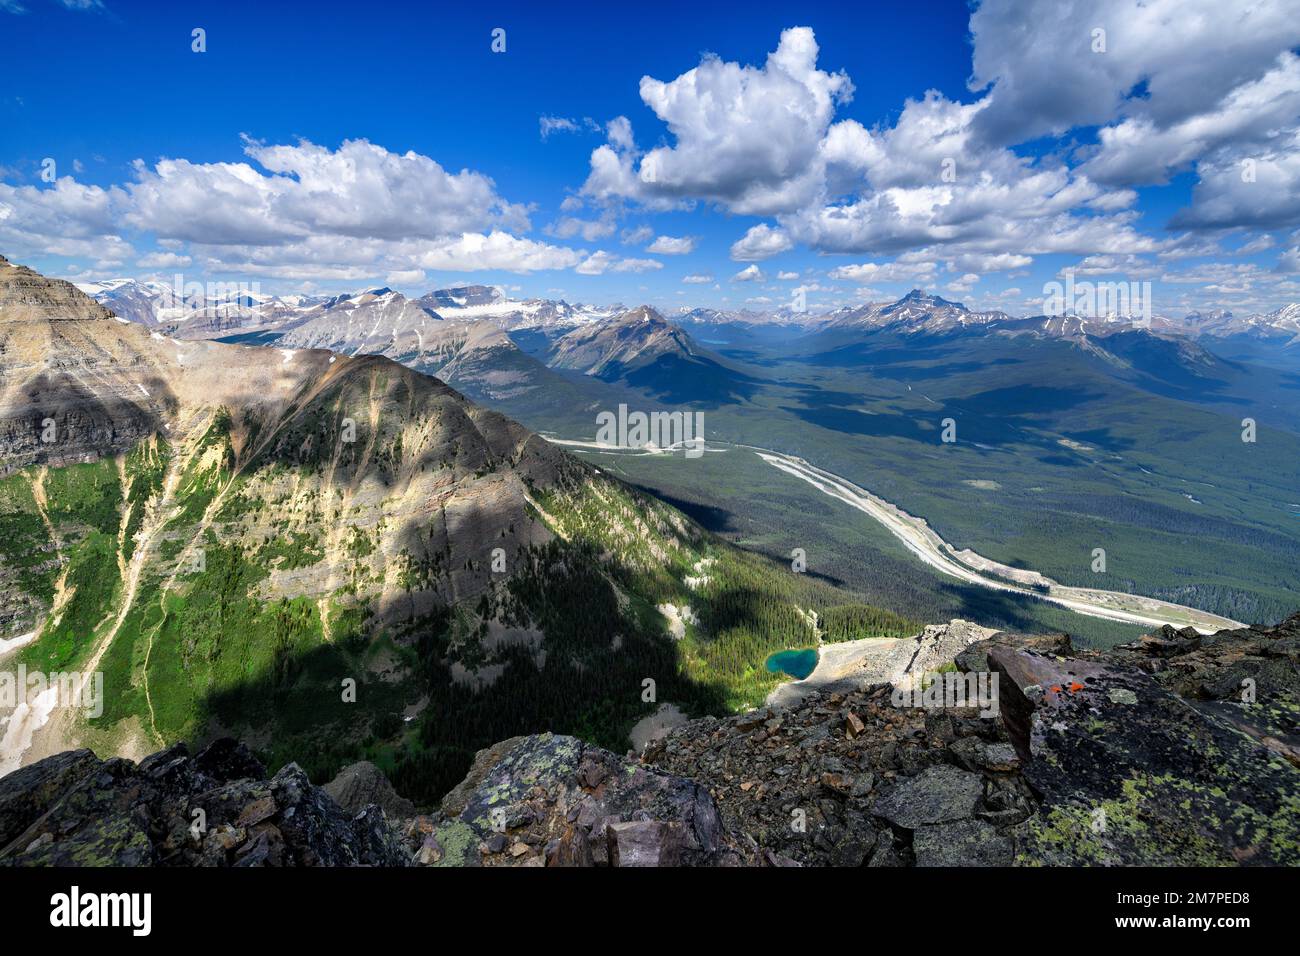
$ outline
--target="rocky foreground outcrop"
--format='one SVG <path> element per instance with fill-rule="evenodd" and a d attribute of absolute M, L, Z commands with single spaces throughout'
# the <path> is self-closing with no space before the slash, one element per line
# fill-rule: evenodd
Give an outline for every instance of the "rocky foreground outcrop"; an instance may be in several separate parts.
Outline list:
<path fill-rule="evenodd" d="M 223 738 L 193 757 L 182 743 L 135 763 L 118 758 L 102 761 L 86 750 L 64 752 L 0 778 L 0 866 L 297 866 L 408 865 L 409 857 L 380 809 L 373 805 L 350 815 L 292 763 L 268 779 L 263 767 L 242 744 Z"/>
<path fill-rule="evenodd" d="M 1295 865 L 1300 864 L 1300 760 L 1295 731 L 1300 710 L 1300 614 L 1276 628 L 1243 628 L 1206 637 L 1167 628 L 1110 651 L 1075 651 L 1066 635 L 994 634 L 960 649 L 953 673 L 988 673 L 998 678 L 997 712 L 904 699 L 888 683 L 808 697 L 796 706 L 692 721 L 650 745 L 640 757 L 622 757 L 570 737 L 546 734 L 509 739 L 479 753 L 469 773 L 432 814 L 415 813 L 372 764 L 354 764 L 321 790 L 291 764 L 269 779 L 243 746 L 220 740 L 194 758 L 180 745 L 135 764 L 78 751 L 61 754 L 0 779 L 0 864 L 582 866 L 703 866 Z"/>
<path fill-rule="evenodd" d="M 898 708 L 888 686 L 808 699 L 804 706 L 691 724 L 650 747 L 643 759 L 700 781 L 718 798 L 726 824 L 752 836 L 761 847 L 808 864 L 866 865 L 1295 865 L 1300 863 L 1300 773 L 1295 734 L 1300 707 L 1300 614 L 1276 628 L 1243 628 L 1205 637 L 1168 628 L 1108 652 L 1075 651 L 1065 635 L 1029 636 L 1001 633 L 969 646 L 955 657 L 958 673 L 991 671 L 999 677 L 999 716 L 981 719 L 974 708 Z"/>
<path fill-rule="evenodd" d="M 480 753 L 466 780 L 444 798 L 437 818 L 420 818 L 408 825 L 408 837 L 418 840 L 417 862 L 438 865 L 608 866 L 750 865 L 760 863 L 760 854 L 752 840 L 725 827 L 712 795 L 699 783 L 614 754 L 571 737 L 544 734 L 510 739 Z"/>

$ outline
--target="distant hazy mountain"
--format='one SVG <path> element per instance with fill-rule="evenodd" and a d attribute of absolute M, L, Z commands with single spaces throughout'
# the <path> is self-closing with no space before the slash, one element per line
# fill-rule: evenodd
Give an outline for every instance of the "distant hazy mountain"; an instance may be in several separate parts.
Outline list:
<path fill-rule="evenodd" d="M 881 351 L 919 339 L 960 340 L 973 343 L 1010 338 L 1066 344 L 1118 370 L 1129 369 L 1158 379 L 1172 377 L 1183 379 L 1213 374 L 1224 363 L 1191 338 L 1168 331 L 1167 323 L 1122 317 L 1087 318 L 1076 315 L 1013 317 L 1001 311 L 975 312 L 961 304 L 915 289 L 896 302 L 837 311 L 828 315 L 823 323 L 810 329 L 796 348 L 801 353 L 837 354 L 839 363 L 851 363 L 853 354 L 870 365 Z"/>
<path fill-rule="evenodd" d="M 546 363 L 553 368 L 575 371 L 608 382 L 618 382 L 638 388 L 663 401 L 712 403 L 745 399 L 750 393 L 752 381 L 719 356 L 698 346 L 683 328 L 667 320 L 652 307 L 642 306 L 605 321 L 580 326 L 554 340 L 545 355 Z"/>
<path fill-rule="evenodd" d="M 674 313 L 673 320 L 679 324 L 685 325 L 689 324 L 702 326 L 734 324 L 745 325 L 770 325 L 803 326 L 822 323 L 826 320 L 823 315 L 807 310 L 797 311 L 789 307 L 768 311 L 761 311 L 745 309 L 737 310 L 718 310 L 710 308 L 683 308 Z"/>
<path fill-rule="evenodd" d="M 710 346 L 759 347 L 791 340 L 825 324 L 827 317 L 805 311 L 799 312 L 786 308 L 768 312 L 748 310 L 718 310 L 707 308 L 683 308 L 674 313 L 672 320 L 701 343 Z"/>
<path fill-rule="evenodd" d="M 873 305 L 831 314 L 826 329 L 886 329 L 905 333 L 937 333 L 982 326 L 1008 317 L 1003 312 L 972 312 L 963 305 L 914 289 L 898 301 L 885 305 Z"/>
<path fill-rule="evenodd" d="M 1300 303 L 1293 303 L 1269 313 L 1237 318 L 1230 312 L 1218 311 L 1204 314 L 1192 313 L 1185 318 L 1193 334 L 1210 336 L 1216 338 L 1246 338 L 1275 343 L 1284 348 L 1293 348 L 1300 345 Z"/>
<path fill-rule="evenodd" d="M 616 377 L 665 357 L 690 358 L 695 356 L 695 349 L 686 333 L 666 320 L 653 308 L 643 306 L 606 321 L 578 327 L 556 340 L 552 346 L 548 364 L 600 377 Z"/>
<path fill-rule="evenodd" d="M 769 312 L 747 310 L 681 309 L 674 320 L 703 342 L 736 347 L 759 346 L 811 338 L 816 348 L 845 347 L 881 333 L 910 337 L 965 335 L 1026 335 L 1037 339 L 1060 338 L 1089 349 L 1117 335 L 1147 335 L 1163 339 L 1204 340 L 1225 357 L 1258 360 L 1283 355 L 1300 345 L 1300 304 L 1291 304 L 1266 314 L 1235 316 L 1229 311 L 1192 312 L 1179 319 L 1163 315 L 1087 317 L 1074 314 L 1015 317 L 1000 311 L 978 311 L 916 288 L 897 301 L 841 308 L 828 312 L 795 312 L 787 308 Z M 1211 360 L 1206 352 L 1194 345 L 1165 348 L 1169 355 L 1180 355 L 1192 364 L 1209 365 Z"/>

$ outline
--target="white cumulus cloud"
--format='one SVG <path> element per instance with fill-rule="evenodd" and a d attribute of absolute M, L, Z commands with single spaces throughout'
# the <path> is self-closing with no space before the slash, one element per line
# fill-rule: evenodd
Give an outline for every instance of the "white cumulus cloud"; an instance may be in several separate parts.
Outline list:
<path fill-rule="evenodd" d="M 695 249 L 697 242 L 696 237 L 673 237 L 661 235 L 646 249 L 648 253 L 666 255 L 683 255 L 691 253 Z"/>

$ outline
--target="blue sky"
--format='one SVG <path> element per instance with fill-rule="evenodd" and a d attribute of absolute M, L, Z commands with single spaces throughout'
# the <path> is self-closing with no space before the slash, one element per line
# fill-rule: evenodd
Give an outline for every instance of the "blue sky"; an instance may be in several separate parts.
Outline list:
<path fill-rule="evenodd" d="M 0 252 L 50 273 L 81 279 L 126 275 L 257 281 L 267 291 L 336 290 L 386 283 L 408 291 L 471 281 L 579 301 L 770 308 L 789 304 L 797 287 L 814 307 L 893 297 L 915 285 L 986 307 L 1028 312 L 1050 279 L 1071 267 L 1083 278 L 1152 282 L 1157 313 L 1220 305 L 1249 312 L 1300 299 L 1296 227 L 1300 224 L 1300 19 L 1266 0 L 1136 4 L 1103 0 L 1079 14 L 1049 3 L 832 4 L 644 5 L 151 3 L 120 0 L 0 0 L 0 125 Z M 206 30 L 206 52 L 192 52 L 194 28 Z M 505 30 L 505 53 L 491 50 L 496 28 Z"/>

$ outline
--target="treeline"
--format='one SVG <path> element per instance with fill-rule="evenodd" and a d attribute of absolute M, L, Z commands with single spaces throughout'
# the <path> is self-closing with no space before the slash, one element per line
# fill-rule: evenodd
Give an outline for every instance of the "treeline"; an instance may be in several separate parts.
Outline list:
<path fill-rule="evenodd" d="M 920 630 L 919 624 L 886 610 L 863 604 L 830 606 L 818 612 L 824 640 L 831 643 L 855 640 L 865 637 L 900 637 L 911 636 Z"/>
<path fill-rule="evenodd" d="M 414 735 L 396 756 L 391 777 L 400 791 L 418 801 L 431 803 L 462 779 L 476 751 L 508 737 L 547 730 L 577 736 L 617 752 L 627 748 L 627 730 L 661 701 L 674 700 L 695 713 L 719 713 L 725 705 L 716 685 L 693 681 L 679 665 L 676 646 L 659 631 L 652 609 L 638 594 L 624 597 L 634 605 L 624 608 L 591 542 L 553 542 L 529 550 L 505 591 L 479 608 L 519 627 L 543 630 L 546 639 L 537 647 L 519 645 L 497 650 L 491 657 L 492 665 L 479 689 L 453 678 L 451 661 L 466 659 L 476 663 L 478 655 L 464 653 L 455 643 L 463 639 L 453 618 L 437 633 L 423 633 L 418 644 L 419 668 L 428 700 Z"/>
<path fill-rule="evenodd" d="M 477 607 L 480 617 L 494 616 L 518 628 L 534 628 L 546 634 L 540 648 L 517 646 L 496 652 L 490 660 L 506 666 L 479 690 L 454 680 L 447 660 L 481 663 L 483 658 L 454 646 L 465 638 L 452 617 L 435 633 L 419 638 L 419 663 L 429 701 L 414 736 L 395 756 L 391 772 L 395 785 L 412 799 L 430 803 L 461 780 L 477 750 L 510 736 L 548 730 L 575 735 L 617 752 L 625 748 L 630 725 L 669 700 L 694 715 L 723 714 L 760 703 L 781 678 L 766 671 L 766 657 L 778 650 L 815 645 L 821 628 L 829 641 L 870 636 L 904 636 L 919 631 L 919 623 L 868 605 L 845 603 L 845 592 L 771 561 L 707 539 L 707 559 L 699 568 L 679 554 L 673 564 L 694 570 L 694 590 L 640 564 L 647 542 L 637 538 L 631 562 L 625 562 L 614 537 L 599 532 L 599 523 L 584 523 L 588 533 L 527 550 L 507 586 Z M 667 637 L 656 603 L 669 600 L 698 618 L 680 642 Z"/>

